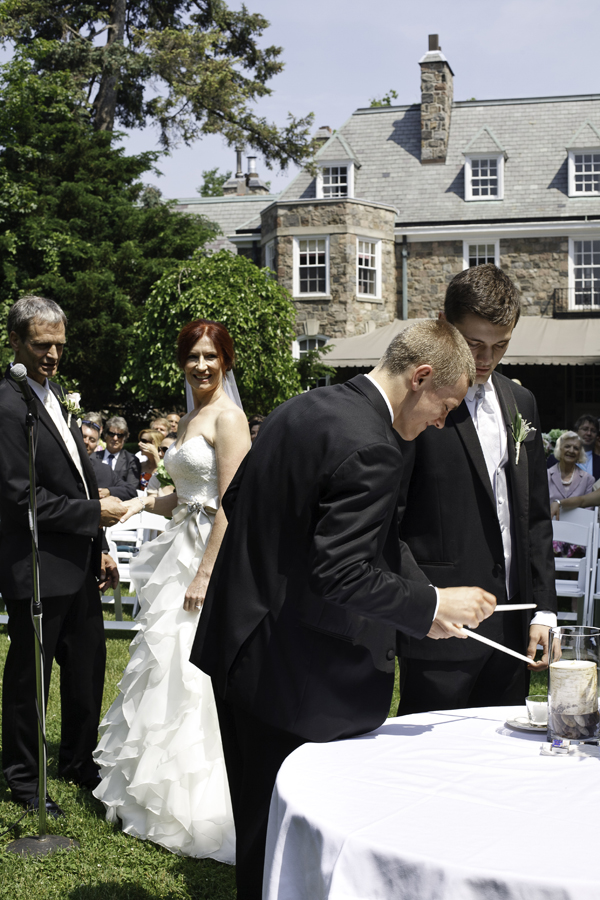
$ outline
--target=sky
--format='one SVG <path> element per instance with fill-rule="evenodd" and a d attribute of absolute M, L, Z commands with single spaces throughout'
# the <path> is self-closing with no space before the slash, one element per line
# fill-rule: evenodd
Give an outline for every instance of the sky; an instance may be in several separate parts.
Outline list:
<path fill-rule="evenodd" d="M 282 127 L 289 111 L 298 116 L 315 113 L 314 130 L 323 124 L 338 129 L 354 111 L 393 89 L 398 93 L 397 105 L 420 102 L 420 73 L 418 61 L 427 50 L 429 33 L 438 33 L 442 50 L 454 71 L 454 100 L 530 97 L 600 93 L 598 67 L 600 4 L 595 0 L 435 0 L 423 3 L 389 0 L 246 0 L 247 9 L 263 14 L 271 24 L 261 39 L 261 46 L 281 45 L 286 69 L 269 83 L 274 93 L 255 107 L 256 111 Z M 157 164 L 163 176 L 145 175 L 145 182 L 156 184 L 167 198 L 193 197 L 202 181 L 202 171 L 217 167 L 221 170 L 235 169 L 235 153 L 219 136 L 208 136 L 189 147 L 180 146 Z M 126 141 L 127 152 L 157 149 L 157 132 L 151 128 L 133 133 Z M 259 156 L 257 164 L 259 175 L 279 192 L 297 171 L 292 165 L 283 173 L 276 169 L 269 171 Z M 241 2 L 229 0 L 230 8 L 240 8 Z"/>

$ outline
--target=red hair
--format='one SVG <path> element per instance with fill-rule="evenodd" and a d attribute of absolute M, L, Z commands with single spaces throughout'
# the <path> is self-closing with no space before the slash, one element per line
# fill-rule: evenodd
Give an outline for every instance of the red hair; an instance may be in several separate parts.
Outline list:
<path fill-rule="evenodd" d="M 228 371 L 232 368 L 234 361 L 234 347 L 232 338 L 223 324 L 205 319 L 200 319 L 186 325 L 180 332 L 177 339 L 177 358 L 179 366 L 183 368 L 192 349 L 201 338 L 206 336 L 213 342 L 224 370 Z"/>

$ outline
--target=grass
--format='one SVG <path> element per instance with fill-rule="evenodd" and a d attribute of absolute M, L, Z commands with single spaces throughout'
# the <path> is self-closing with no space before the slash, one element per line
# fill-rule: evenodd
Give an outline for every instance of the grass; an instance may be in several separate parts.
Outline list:
<path fill-rule="evenodd" d="M 81 844 L 79 849 L 40 859 L 26 859 L 2 852 L 12 839 L 37 833 L 37 818 L 27 816 L 14 832 L 0 838 L 0 897 L 12 900 L 114 900 L 232 900 L 236 897 L 234 868 L 209 860 L 195 860 L 176 856 L 151 843 L 125 836 L 119 828 L 104 821 L 104 807 L 89 792 L 56 778 L 56 766 L 60 729 L 60 703 L 57 666 L 54 666 L 47 715 L 49 793 L 67 813 L 66 818 L 57 822 L 49 820 L 48 831 L 75 839 Z M 116 696 L 121 675 L 129 659 L 129 636 L 107 639 L 107 666 L 103 704 L 103 714 Z M 21 807 L 11 802 L 8 788 L 0 773 L 0 832 L 22 815 Z M 546 693 L 546 673 L 532 677 L 532 692 Z M 6 633 L 0 632 L 0 674 L 9 645 Z M 390 715 L 395 715 L 399 700 L 398 667 Z"/>
<path fill-rule="evenodd" d="M 236 895 L 234 868 L 209 860 L 197 860 L 179 857 L 151 843 L 129 837 L 104 820 L 104 807 L 87 791 L 56 778 L 56 765 L 60 732 L 60 702 L 58 682 L 58 669 L 55 665 L 49 699 L 47 725 L 49 749 L 49 793 L 67 813 L 66 818 L 58 821 L 49 820 L 48 831 L 76 839 L 81 849 L 40 859 L 26 859 L 2 852 L 11 839 L 37 833 L 37 819 L 33 816 L 26 817 L 13 833 L 0 838 L 0 897 L 12 900 L 145 900 L 234 900 Z M 108 656 L 103 705 L 103 713 L 117 694 L 117 685 L 128 659 L 129 637 L 107 639 Z M 0 832 L 19 818 L 24 810 L 10 801 L 10 791 L 0 775 Z M 0 673 L 8 648 L 8 636 L 2 632 L 0 636 Z"/>

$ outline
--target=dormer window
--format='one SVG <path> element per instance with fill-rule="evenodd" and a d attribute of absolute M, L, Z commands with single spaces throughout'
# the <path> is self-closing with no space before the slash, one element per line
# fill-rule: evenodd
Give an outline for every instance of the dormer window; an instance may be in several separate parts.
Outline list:
<path fill-rule="evenodd" d="M 354 196 L 354 167 L 352 162 L 347 161 L 341 162 L 327 162 L 322 164 L 319 168 L 317 179 L 317 199 L 350 198 Z"/>
<path fill-rule="evenodd" d="M 593 149 L 570 150 L 568 163 L 569 177 L 569 196 L 573 197 L 584 196 L 600 196 L 600 148 Z"/>
<path fill-rule="evenodd" d="M 503 179 L 504 155 L 487 155 L 485 156 L 465 156 L 465 201 L 476 201 L 503 200 Z"/>

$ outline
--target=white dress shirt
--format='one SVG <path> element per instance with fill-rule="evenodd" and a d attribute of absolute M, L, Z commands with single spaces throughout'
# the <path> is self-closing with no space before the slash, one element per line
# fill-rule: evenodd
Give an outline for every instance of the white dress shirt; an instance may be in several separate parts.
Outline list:
<path fill-rule="evenodd" d="M 86 494 L 89 500 L 89 492 L 77 445 L 64 417 L 61 405 L 57 397 L 49 387 L 48 380 L 42 385 L 27 376 L 27 381 L 29 385 L 41 401 L 56 427 L 66 446 L 67 450 L 81 477 Z"/>
<path fill-rule="evenodd" d="M 114 471 L 117 461 L 121 451 L 111 454 L 108 449 L 104 449 L 104 453 L 102 457 L 101 462 L 104 464 L 110 465 L 113 471 Z M 112 460 L 108 459 L 110 455 L 114 456 Z"/>
<path fill-rule="evenodd" d="M 586 457 L 586 462 L 580 464 L 583 469 L 590 474 L 593 475 L 593 450 L 584 450 Z"/>
<path fill-rule="evenodd" d="M 496 508 L 501 531 L 505 564 L 507 602 L 518 592 L 518 581 L 516 568 L 513 564 L 514 525 L 511 514 L 511 497 L 507 478 L 508 450 L 507 428 L 491 377 L 484 385 L 474 385 L 468 389 L 465 402 L 477 431 L 496 503 Z M 530 624 L 556 626 L 557 622 L 556 615 L 549 612 L 538 612 L 534 616 Z M 477 399 L 479 387 L 483 387 L 483 400 Z"/>

